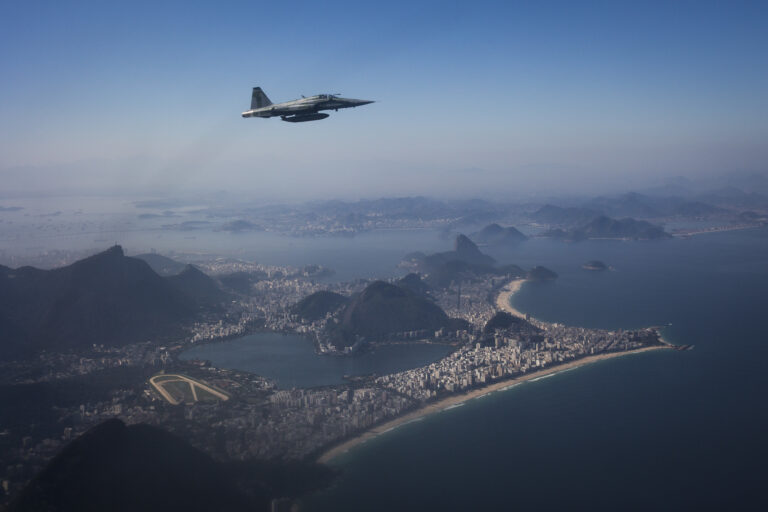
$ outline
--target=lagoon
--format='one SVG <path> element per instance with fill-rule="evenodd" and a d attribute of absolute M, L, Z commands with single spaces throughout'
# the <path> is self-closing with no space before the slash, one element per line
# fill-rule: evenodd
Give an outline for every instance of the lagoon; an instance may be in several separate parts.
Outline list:
<path fill-rule="evenodd" d="M 351 356 L 318 355 L 311 340 L 297 335 L 266 332 L 246 336 L 232 340 L 195 346 L 183 352 L 180 357 L 184 360 L 209 360 L 214 366 L 250 372 L 274 380 L 280 389 L 315 387 L 343 383 L 345 375 L 356 376 L 374 373 L 381 375 L 419 367 L 440 359 L 452 351 L 453 347 L 448 345 L 420 343 L 388 345 L 378 347 L 373 350 Z"/>

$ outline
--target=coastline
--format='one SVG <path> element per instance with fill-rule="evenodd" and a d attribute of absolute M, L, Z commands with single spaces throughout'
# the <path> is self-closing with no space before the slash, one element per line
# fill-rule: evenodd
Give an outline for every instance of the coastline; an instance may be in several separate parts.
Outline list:
<path fill-rule="evenodd" d="M 436 413 L 458 407 L 467 401 L 487 395 L 513 386 L 600 361 L 623 356 L 661 349 L 669 349 L 664 345 L 656 345 L 628 351 L 605 353 L 588 356 L 546 368 L 527 374 L 501 380 L 480 388 L 463 393 L 449 396 L 423 406 L 417 409 L 367 430 L 356 436 L 326 450 L 315 460 L 319 463 L 324 464 L 341 455 L 358 445 L 407 423 L 418 421 L 424 417 Z M 517 279 L 510 282 L 502 288 L 495 302 L 498 309 L 519 317 L 526 318 L 523 313 L 511 306 L 510 297 L 519 290 L 526 279 Z"/>
<path fill-rule="evenodd" d="M 511 297 L 518 292 L 527 280 L 523 278 L 519 278 L 511 281 L 502 288 L 495 301 L 496 308 L 500 311 L 504 311 L 520 318 L 524 318 L 527 316 L 515 308 L 511 304 Z M 531 317 L 528 318 L 531 320 L 536 320 Z"/>
<path fill-rule="evenodd" d="M 630 351 L 616 352 L 589 356 L 527 374 L 499 381 L 484 387 L 460 394 L 452 395 L 429 404 L 411 412 L 386 422 L 364 432 L 359 435 L 329 449 L 317 458 L 317 463 L 326 463 L 358 445 L 407 423 L 416 421 L 426 416 L 456 407 L 466 402 L 518 384 L 597 362 L 608 359 L 655 350 L 665 349 L 665 346 L 651 346 Z"/>

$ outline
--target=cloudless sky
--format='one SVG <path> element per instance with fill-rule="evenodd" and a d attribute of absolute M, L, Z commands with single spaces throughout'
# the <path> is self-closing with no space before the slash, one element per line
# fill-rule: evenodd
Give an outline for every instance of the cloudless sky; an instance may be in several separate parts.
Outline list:
<path fill-rule="evenodd" d="M 395 194 L 500 194 L 519 189 L 617 186 L 640 183 L 655 177 L 741 171 L 766 172 L 768 146 L 768 2 L 570 2 L 200 2 L 8 1 L 0 3 L 0 177 L 7 192 L 66 191 L 118 191 L 160 193 L 206 189 L 248 191 L 259 197 L 372 197 Z M 241 119 L 254 85 L 261 85 L 274 103 L 323 92 L 377 101 L 372 105 L 334 113 L 324 121 L 293 124 L 274 119 Z"/>

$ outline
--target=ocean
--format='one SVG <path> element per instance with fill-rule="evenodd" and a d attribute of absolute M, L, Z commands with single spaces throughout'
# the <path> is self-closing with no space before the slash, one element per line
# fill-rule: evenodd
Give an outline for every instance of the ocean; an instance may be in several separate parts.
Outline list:
<path fill-rule="evenodd" d="M 513 249 L 491 253 L 500 261 L 528 267 L 540 264 L 557 271 L 559 278 L 551 283 L 526 283 L 513 300 L 515 307 L 543 320 L 600 328 L 628 328 L 666 324 L 662 334 L 672 343 L 696 345 L 690 352 L 656 351 L 604 361 L 510 388 L 400 427 L 351 450 L 331 463 L 341 472 L 334 486 L 304 500 L 304 510 L 702 510 L 767 509 L 768 379 L 764 366 L 768 353 L 768 229 L 751 229 L 656 241 L 622 241 L 600 240 L 569 244 L 540 239 L 529 240 Z M 580 265 L 594 258 L 605 262 L 614 269 L 606 272 L 584 271 Z"/>

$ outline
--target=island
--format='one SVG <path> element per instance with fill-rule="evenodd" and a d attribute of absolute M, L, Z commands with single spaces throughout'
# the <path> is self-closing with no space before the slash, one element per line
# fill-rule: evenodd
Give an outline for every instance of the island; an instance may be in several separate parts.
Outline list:
<path fill-rule="evenodd" d="M 603 271 L 608 270 L 609 267 L 603 262 L 599 260 L 590 260 L 582 265 L 582 269 L 592 271 Z"/>

